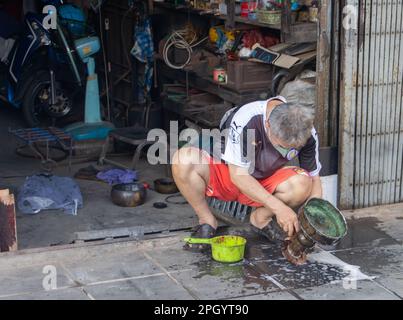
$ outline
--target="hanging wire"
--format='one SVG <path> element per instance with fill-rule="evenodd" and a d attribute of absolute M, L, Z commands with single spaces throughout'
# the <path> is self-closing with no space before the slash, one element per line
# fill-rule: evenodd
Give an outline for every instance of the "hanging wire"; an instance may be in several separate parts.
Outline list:
<path fill-rule="evenodd" d="M 102 49 L 104 68 L 105 83 L 106 89 L 107 109 L 107 117 L 108 121 L 111 121 L 110 98 L 109 93 L 109 74 L 108 76 L 109 70 L 109 63 L 107 63 L 105 48 L 104 44 L 103 29 L 102 9 L 101 5 L 98 9 L 99 13 L 100 37 Z"/>

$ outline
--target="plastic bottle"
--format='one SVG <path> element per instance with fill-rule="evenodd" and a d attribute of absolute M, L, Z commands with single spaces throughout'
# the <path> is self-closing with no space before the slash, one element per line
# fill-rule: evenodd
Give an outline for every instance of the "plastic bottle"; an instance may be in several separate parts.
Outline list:
<path fill-rule="evenodd" d="M 243 0 L 241 3 L 241 17 L 246 18 L 248 18 L 249 10 L 249 1 L 247 0 Z"/>
<path fill-rule="evenodd" d="M 257 18 L 257 13 L 258 1 L 256 0 L 249 0 L 248 11 L 248 19 L 251 20 L 256 20 Z"/>

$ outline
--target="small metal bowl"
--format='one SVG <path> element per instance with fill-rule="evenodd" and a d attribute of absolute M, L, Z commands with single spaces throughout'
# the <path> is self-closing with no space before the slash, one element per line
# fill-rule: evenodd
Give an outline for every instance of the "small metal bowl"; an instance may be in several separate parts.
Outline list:
<path fill-rule="evenodd" d="M 111 194 L 111 198 L 113 203 L 119 206 L 126 207 L 135 207 L 140 205 L 144 203 L 146 198 L 146 189 L 143 184 L 139 183 L 126 183 L 124 184 L 120 184 L 112 186 Z"/>
<path fill-rule="evenodd" d="M 178 193 L 179 191 L 173 179 L 167 178 L 162 178 L 154 181 L 154 190 L 159 193 L 164 194 L 171 194 Z"/>

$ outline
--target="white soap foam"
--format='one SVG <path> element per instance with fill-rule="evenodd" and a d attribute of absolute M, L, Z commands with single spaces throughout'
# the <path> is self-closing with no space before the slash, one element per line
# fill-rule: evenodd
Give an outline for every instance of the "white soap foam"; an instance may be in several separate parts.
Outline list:
<path fill-rule="evenodd" d="M 317 250 L 313 253 L 309 254 L 307 258 L 309 262 L 314 262 L 336 266 L 342 268 L 344 272 L 349 272 L 349 275 L 345 279 L 349 281 L 368 280 L 372 280 L 377 278 L 366 275 L 360 271 L 360 266 L 351 265 L 343 261 L 329 252 L 322 250 Z"/>

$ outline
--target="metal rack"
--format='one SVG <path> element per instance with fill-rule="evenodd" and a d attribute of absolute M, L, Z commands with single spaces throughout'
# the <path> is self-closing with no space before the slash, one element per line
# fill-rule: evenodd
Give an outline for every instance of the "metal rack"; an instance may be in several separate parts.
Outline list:
<path fill-rule="evenodd" d="M 60 146 L 63 150 L 69 152 L 69 171 L 71 167 L 71 161 L 73 149 L 73 140 L 71 135 L 58 128 L 54 127 L 50 127 L 48 128 L 35 128 L 17 129 L 15 130 L 9 129 L 10 133 L 17 137 L 31 149 L 34 154 L 40 158 L 43 168 L 47 171 L 51 171 L 51 165 L 55 165 L 55 160 L 51 159 L 49 155 L 50 143 L 54 142 Z M 40 143 L 44 143 L 46 151 L 44 155 L 40 150 L 38 146 Z"/>

